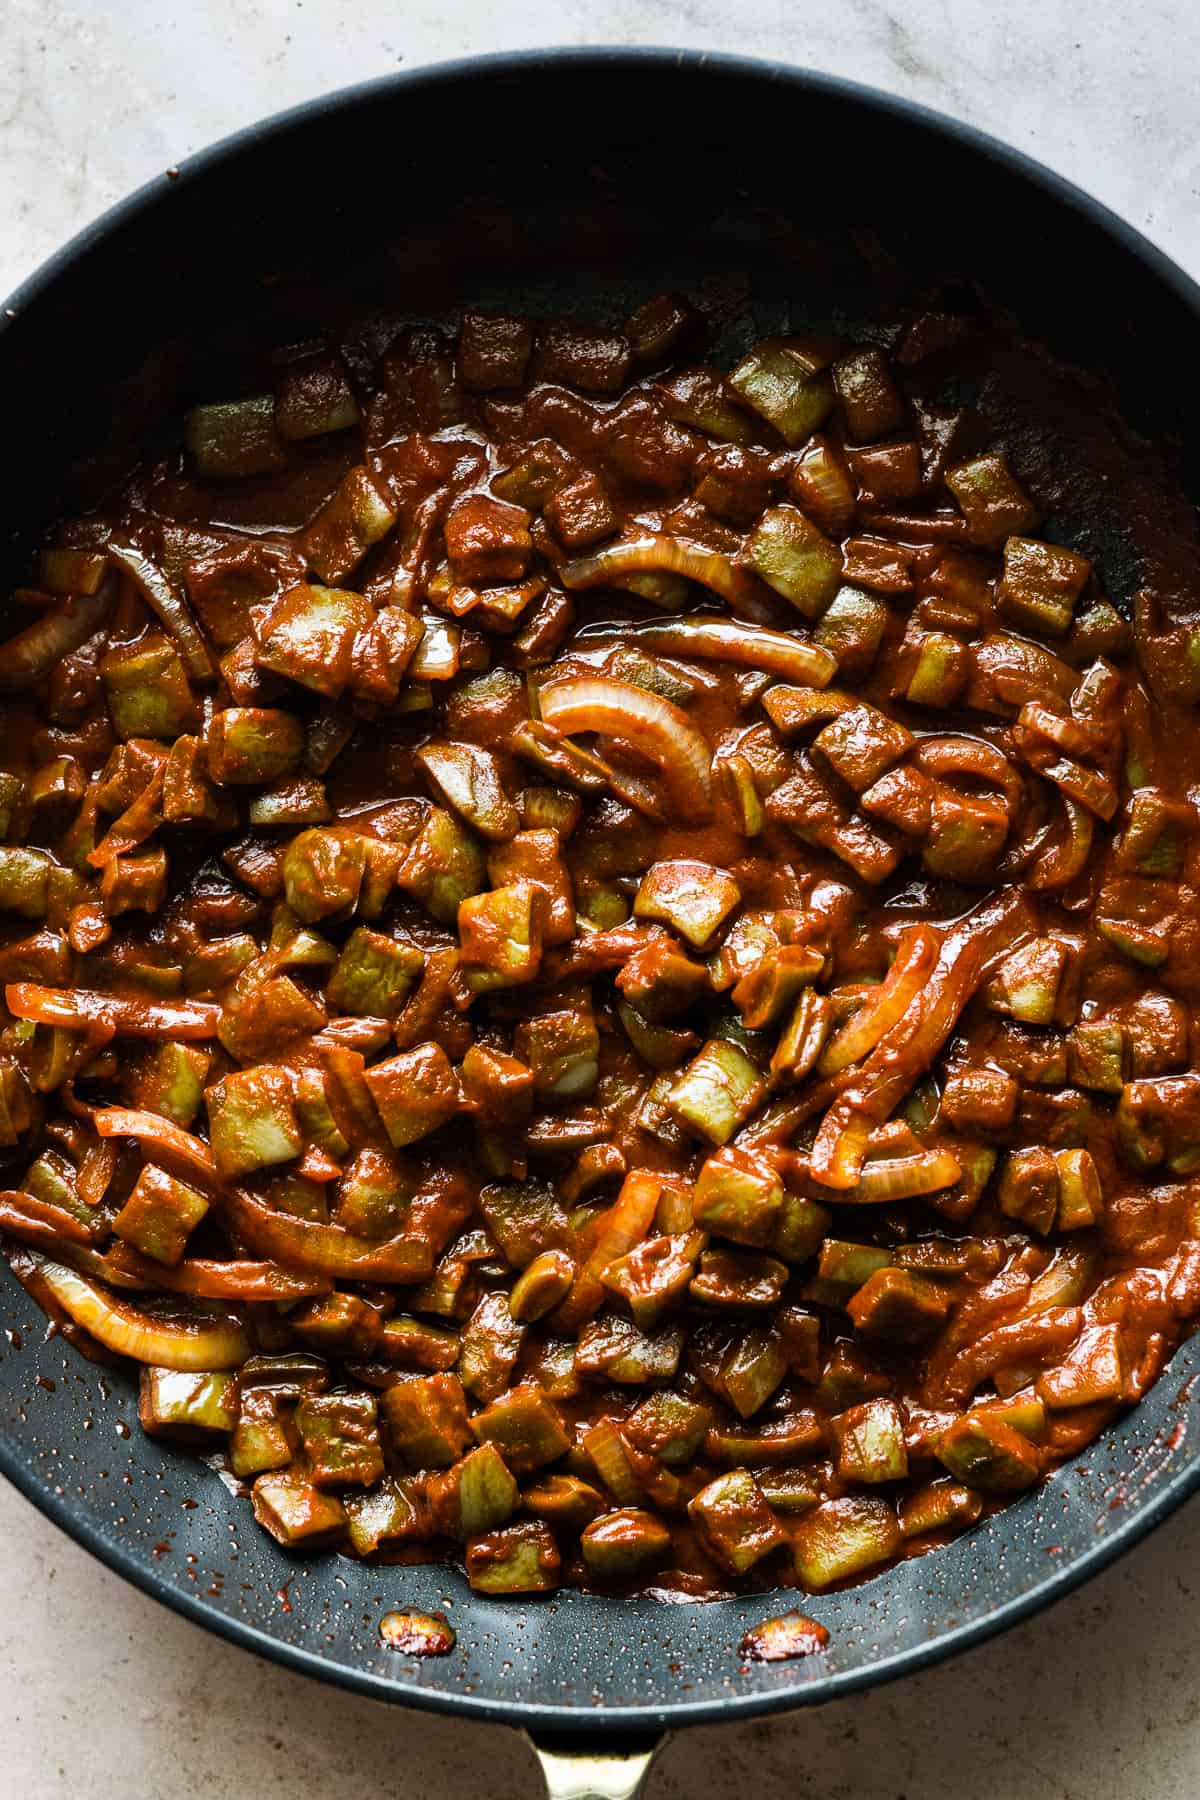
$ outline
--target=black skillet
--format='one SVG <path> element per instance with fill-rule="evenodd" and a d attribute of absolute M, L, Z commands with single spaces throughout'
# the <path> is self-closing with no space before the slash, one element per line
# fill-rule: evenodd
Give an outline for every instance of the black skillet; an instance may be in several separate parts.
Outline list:
<path fill-rule="evenodd" d="M 0 331 L 0 374 L 8 444 L 5 579 L 21 577 L 21 542 L 158 439 L 186 403 L 238 391 L 262 348 L 377 309 L 393 317 L 450 316 L 468 301 L 621 318 L 631 302 L 667 287 L 689 290 L 710 312 L 709 353 L 723 358 L 763 331 L 825 323 L 851 335 L 930 296 L 1014 325 L 1049 354 L 995 350 L 1010 379 L 975 395 L 1039 467 L 1053 502 L 1049 531 L 1095 555 L 1120 603 L 1146 578 L 1181 593 L 1200 569 L 1193 528 L 1200 473 L 1195 357 L 1200 290 L 1152 246 L 1086 196 L 992 139 L 887 96 L 802 70 L 688 52 L 596 50 L 522 53 L 396 76 L 315 102 L 242 133 L 158 179 L 77 238 L 13 296 Z M 297 1562 L 271 1542 L 214 1474 L 138 1432 L 132 1384 L 68 1351 L 5 1269 L 0 1275 L 0 1468 L 46 1514 L 123 1575 L 194 1620 L 284 1664 L 377 1697 L 524 1728 L 570 1756 L 546 1764 L 555 1792 L 631 1792 L 663 1730 L 827 1700 L 930 1664 L 1047 1605 L 1136 1541 L 1200 1484 L 1200 1445 L 1182 1429 L 1200 1343 L 1185 1344 L 1148 1398 L 1050 1482 L 952 1546 L 809 1605 L 832 1634 L 827 1652 L 799 1663 L 742 1666 L 742 1632 L 795 1597 L 677 1605 L 576 1594 L 504 1604 L 472 1595 L 455 1569 L 374 1569 L 330 1557 Z M 451 1656 L 418 1663 L 381 1647 L 377 1622 L 387 1608 L 447 1604 L 459 1638 Z M 1110 405 L 1158 447 L 1155 456 L 1127 440 L 1107 415 Z M 585 1752 L 639 1752 L 622 1768 L 576 1761 Z"/>

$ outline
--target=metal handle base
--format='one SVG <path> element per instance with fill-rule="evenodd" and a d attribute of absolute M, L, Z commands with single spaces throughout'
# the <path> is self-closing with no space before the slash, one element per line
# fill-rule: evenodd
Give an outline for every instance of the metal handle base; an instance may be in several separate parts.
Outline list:
<path fill-rule="evenodd" d="M 548 1800 L 640 1800 L 649 1771 L 668 1739 L 665 1735 L 653 1743 L 624 1751 L 571 1750 L 566 1744 L 552 1746 L 523 1733 L 541 1766 Z"/>

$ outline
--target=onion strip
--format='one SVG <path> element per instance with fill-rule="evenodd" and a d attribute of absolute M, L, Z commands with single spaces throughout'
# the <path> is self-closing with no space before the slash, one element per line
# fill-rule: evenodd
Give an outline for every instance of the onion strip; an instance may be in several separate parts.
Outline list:
<path fill-rule="evenodd" d="M 154 1318 L 115 1298 L 99 1284 L 65 1266 L 32 1253 L 36 1259 L 38 1278 L 70 1318 L 109 1350 L 149 1365 L 185 1372 L 203 1372 L 238 1367 L 251 1352 L 250 1338 L 241 1322 L 233 1318 L 188 1324 Z"/>
<path fill-rule="evenodd" d="M 1069 756 L 1078 758 L 1099 755 L 1107 746 L 1112 734 L 1093 724 L 1062 715 L 1038 701 L 1031 701 L 1022 706 L 1016 722 L 1020 731 L 1030 733 Z"/>
<path fill-rule="evenodd" d="M 272 1261 L 230 1260 L 188 1258 L 174 1267 L 164 1267 L 124 1245 L 116 1245 L 105 1260 L 117 1285 L 132 1284 L 210 1299 L 268 1302 L 295 1300 L 330 1293 L 333 1283 L 329 1277 L 313 1273 L 295 1273 Z"/>
<path fill-rule="evenodd" d="M 864 1204 L 884 1204 L 938 1191 L 953 1184 L 961 1175 L 960 1163 L 947 1150 L 924 1150 L 914 1154 L 891 1157 L 868 1163 L 853 1189 L 829 1196 L 840 1202 Z"/>
<path fill-rule="evenodd" d="M 621 626 L 618 633 L 605 626 L 603 635 L 619 635 L 621 643 L 633 643 L 664 654 L 722 662 L 772 672 L 785 680 L 824 689 L 837 671 L 836 658 L 825 649 L 799 636 L 721 617 L 695 615 L 682 618 L 646 621 Z M 580 635 L 583 641 L 592 641 L 586 628 Z"/>
<path fill-rule="evenodd" d="M 279 1214 L 244 1189 L 231 1189 L 222 1203 L 229 1221 L 253 1249 L 294 1269 L 349 1279 L 405 1283 L 421 1281 L 432 1272 L 434 1257 L 430 1243 L 401 1235 L 380 1242 L 356 1236 L 340 1227 Z"/>
<path fill-rule="evenodd" d="M 89 1245 L 78 1244 L 57 1236 L 54 1228 L 18 1214 L 10 1215 L 10 1210 L 0 1203 L 0 1234 L 7 1233 L 29 1249 L 35 1250 L 93 1280 L 120 1289 L 145 1289 L 147 1285 L 159 1286 L 158 1282 L 147 1284 L 133 1279 L 111 1265 L 107 1256 Z M 10 1265 L 20 1280 L 21 1272 L 16 1261 L 10 1257 Z"/>
<path fill-rule="evenodd" d="M 81 989 L 57 989 L 32 983 L 15 983 L 5 987 L 5 1004 L 15 1017 L 65 1029 L 84 1031 L 97 1024 L 111 1024 L 117 1034 L 155 1040 L 176 1039 L 185 1041 L 214 1038 L 223 1010 L 215 1003 L 183 1002 L 172 1004 L 132 999 Z"/>
<path fill-rule="evenodd" d="M 1047 1358 L 1065 1352 L 1078 1336 L 1085 1316 L 1079 1306 L 1052 1307 L 1033 1313 L 1025 1312 L 1004 1321 L 966 1343 L 951 1356 L 943 1356 L 945 1346 L 941 1345 L 927 1375 L 930 1402 L 935 1405 L 948 1404 L 965 1405 L 984 1382 L 992 1377 L 998 1369 L 1036 1361 L 1039 1365 Z"/>
<path fill-rule="evenodd" d="M 1093 815 L 1070 795 L 1060 790 L 1060 795 L 1066 814 L 1066 827 L 1058 841 L 1040 856 L 1027 877 L 1028 886 L 1035 891 L 1046 892 L 1064 888 L 1084 870 L 1092 846 L 1095 830 Z"/>
<path fill-rule="evenodd" d="M 849 1019 L 826 1047 L 817 1065 L 819 1074 L 829 1076 L 862 1059 L 902 1017 L 919 994 L 938 951 L 939 937 L 928 925 L 918 924 L 906 931 L 899 941 L 895 958 L 883 982 L 871 991 L 865 1002 Z"/>
<path fill-rule="evenodd" d="M 924 738 L 913 752 L 912 761 L 926 774 L 937 780 L 950 776 L 971 778 L 1001 789 L 1005 796 L 1011 816 L 1017 810 L 1023 795 L 1023 783 L 1020 775 L 1003 753 L 988 741 L 952 735 Z"/>
<path fill-rule="evenodd" d="M 154 834 L 164 822 L 161 808 L 164 776 L 161 764 L 140 793 L 116 819 L 100 842 L 88 855 L 87 860 L 92 867 L 103 870 L 119 856 L 130 853 Z"/>
<path fill-rule="evenodd" d="M 20 1190 L 6 1190 L 0 1193 L 0 1230 L 7 1230 L 31 1243 L 51 1245 L 67 1242 L 86 1247 L 92 1245 L 100 1231 L 108 1222 L 99 1214 L 93 1226 Z"/>
<path fill-rule="evenodd" d="M 654 1221 L 662 1186 L 662 1177 L 646 1170 L 637 1170 L 627 1176 L 615 1201 L 595 1222 L 592 1244 L 567 1295 L 551 1318 L 555 1329 L 566 1332 L 575 1331 L 596 1313 L 605 1298 L 602 1277 L 609 1264 L 630 1252 L 646 1235 Z"/>
<path fill-rule="evenodd" d="M 121 1108 L 96 1110 L 92 1122 L 101 1138 L 130 1137 L 164 1164 L 181 1168 L 211 1192 L 219 1188 L 220 1184 L 211 1150 L 201 1139 L 163 1116 L 150 1112 Z"/>
<path fill-rule="evenodd" d="M 675 573 L 704 586 L 727 602 L 732 610 L 755 615 L 761 606 L 756 580 L 735 565 L 729 557 L 698 544 L 661 534 L 650 534 L 640 538 L 616 543 L 598 552 L 567 563 L 558 572 L 565 588 L 578 590 L 617 585 L 630 575 L 654 572 Z"/>
<path fill-rule="evenodd" d="M 836 1095 L 819 1127 L 810 1157 L 813 1178 L 831 1188 L 851 1189 L 861 1176 L 872 1128 L 884 1122 L 939 1053 L 961 1013 L 984 978 L 994 957 L 1017 948 L 1037 934 L 1036 923 L 1021 893 L 1012 891 L 983 903 L 944 936 L 939 954 L 924 988 L 920 1007 L 911 1010 L 883 1037 L 842 1092 L 832 1085 L 839 1077 L 831 1077 L 822 1097 Z"/>
<path fill-rule="evenodd" d="M 1110 777 L 1102 771 L 1095 770 L 1069 757 L 1055 755 L 1053 751 L 1030 746 L 1025 749 L 1026 760 L 1047 780 L 1054 783 L 1066 798 L 1073 798 L 1106 822 L 1111 821 L 1120 803 L 1119 790 Z"/>
<path fill-rule="evenodd" d="M 92 596 L 73 596 L 0 645 L 0 693 L 16 693 L 42 679 L 66 656 L 82 646 L 101 626 L 108 612 L 112 596 L 112 587 L 107 585 Z"/>
<path fill-rule="evenodd" d="M 706 819 L 711 811 L 711 754 L 705 738 L 678 707 L 661 696 L 629 683 L 602 677 L 584 676 L 560 678 L 541 688 L 540 699 L 544 725 L 565 736 L 580 732 L 594 732 L 617 738 L 635 748 L 661 769 L 674 799 L 688 820 Z"/>
<path fill-rule="evenodd" d="M 189 607 L 160 568 L 135 545 L 111 537 L 106 547 L 110 557 L 133 581 L 146 602 L 176 642 L 189 673 L 200 681 L 212 679 L 215 674 L 212 658 Z"/>
<path fill-rule="evenodd" d="M 851 1190 L 860 1179 L 876 1120 L 860 1108 L 849 1095 L 830 1106 L 821 1123 L 810 1155 L 810 1171 L 813 1179 L 824 1186 L 838 1190 Z"/>
<path fill-rule="evenodd" d="M 970 531 L 967 520 L 960 515 L 943 512 L 928 515 L 906 514 L 883 510 L 864 512 L 862 521 L 864 530 L 913 542 L 922 543 L 969 541 Z"/>

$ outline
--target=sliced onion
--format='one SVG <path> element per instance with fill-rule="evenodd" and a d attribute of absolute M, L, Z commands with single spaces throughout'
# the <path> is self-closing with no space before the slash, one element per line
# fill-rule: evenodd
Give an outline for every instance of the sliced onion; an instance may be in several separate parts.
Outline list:
<path fill-rule="evenodd" d="M 643 1170 L 632 1172 L 627 1176 L 615 1201 L 595 1222 L 593 1242 L 566 1297 L 553 1315 L 555 1329 L 573 1333 L 598 1310 L 604 1298 L 602 1275 L 612 1261 L 629 1253 L 645 1237 L 654 1221 L 662 1186 L 662 1176 Z"/>
<path fill-rule="evenodd" d="M 846 1077 L 833 1077 L 807 1097 L 808 1106 L 836 1095 L 820 1125 L 810 1158 L 813 1177 L 829 1187 L 850 1189 L 861 1175 L 873 1127 L 884 1122 L 938 1055 L 961 1013 L 998 955 L 1014 950 L 1038 934 L 1038 923 L 1020 891 L 1011 890 L 981 903 L 946 933 L 937 959 L 922 990 L 921 1005 L 908 1011 L 876 1046 L 840 1094 L 836 1085 Z"/>
<path fill-rule="evenodd" d="M 350 1049 L 369 1056 L 380 1049 L 391 1039 L 392 1029 L 389 1021 L 370 1017 L 347 1015 L 333 1018 L 311 1039 L 312 1047 L 319 1052 L 332 1048 Z"/>
<path fill-rule="evenodd" d="M 232 1189 L 224 1201 L 229 1221 L 253 1249 L 291 1268 L 318 1272 L 331 1277 L 401 1283 L 418 1282 L 428 1277 L 432 1270 L 434 1257 L 430 1243 L 405 1236 L 379 1241 L 358 1237 L 340 1227 L 279 1214 L 243 1189 Z"/>
<path fill-rule="evenodd" d="M 211 656 L 189 607 L 160 568 L 135 545 L 114 537 L 106 546 L 110 558 L 131 577 L 144 599 L 176 642 L 189 673 L 199 680 L 212 679 L 216 673 Z"/>
<path fill-rule="evenodd" d="M 95 1110 L 92 1121 L 101 1138 L 128 1137 L 138 1142 L 144 1150 L 169 1167 L 178 1166 L 210 1192 L 220 1186 L 212 1151 L 201 1139 L 163 1116 L 151 1112 L 120 1108 L 108 1108 Z"/>
<path fill-rule="evenodd" d="M 87 1205 L 95 1207 L 100 1205 L 108 1191 L 117 1172 L 118 1154 L 117 1147 L 109 1141 L 89 1145 L 80 1165 L 76 1186 L 78 1197 Z"/>
<path fill-rule="evenodd" d="M 619 636 L 622 642 L 631 642 L 665 654 L 723 662 L 771 672 L 792 682 L 824 689 L 837 670 L 836 658 L 825 649 L 799 636 L 721 617 L 696 615 L 677 619 L 643 621 L 614 629 L 606 627 L 603 635 Z M 586 628 L 581 637 L 588 639 Z"/>
<path fill-rule="evenodd" d="M 114 1247 L 105 1260 L 117 1285 L 135 1284 L 148 1289 L 161 1289 L 208 1299 L 272 1302 L 294 1300 L 326 1294 L 332 1290 L 332 1279 L 320 1274 L 296 1274 L 276 1262 L 190 1258 L 173 1267 L 164 1267 L 122 1244 Z"/>
<path fill-rule="evenodd" d="M 769 1100 L 734 1137 L 733 1144 L 738 1149 L 769 1151 L 787 1143 L 803 1123 L 819 1112 L 837 1086 L 836 1082 L 825 1082 L 805 1090 L 802 1097 L 793 1091 L 785 1097 Z"/>
<path fill-rule="evenodd" d="M 863 527 L 869 531 L 918 543 L 929 542 L 955 542 L 969 539 L 970 531 L 966 519 L 958 514 L 943 512 L 927 515 L 907 514 L 883 510 L 863 513 Z"/>
<path fill-rule="evenodd" d="M 1108 775 L 1065 756 L 1055 756 L 1054 751 L 1028 747 L 1025 751 L 1026 760 L 1047 780 L 1053 782 L 1067 798 L 1076 800 L 1106 822 L 1111 821 L 1121 801 L 1117 787 Z"/>
<path fill-rule="evenodd" d="M 657 793 L 652 782 L 618 766 L 612 756 L 610 740 L 600 739 L 596 747 L 603 750 L 608 771 L 607 779 L 609 787 L 615 795 L 657 823 L 664 823 L 667 816 L 662 796 Z"/>
<path fill-rule="evenodd" d="M 107 585 L 91 596 L 74 596 L 37 619 L 25 629 L 0 645 L 0 693 L 14 693 L 21 691 L 44 677 L 64 658 L 86 642 L 104 622 L 112 597 L 111 587 Z"/>
<path fill-rule="evenodd" d="M 1092 1249 L 1059 1249 L 1050 1265 L 1032 1282 L 1025 1305 L 1028 1311 L 1041 1311 L 1050 1308 L 1082 1304 L 1093 1283 L 1098 1257 Z"/>
<path fill-rule="evenodd" d="M 620 739 L 638 750 L 660 768 L 683 817 L 691 821 L 707 818 L 711 811 L 711 754 L 704 736 L 671 701 L 632 684 L 602 677 L 582 676 L 556 680 L 541 689 L 541 706 L 544 725 L 566 736 L 579 732 L 594 732 Z"/>
<path fill-rule="evenodd" d="M 732 609 L 752 617 L 761 616 L 762 603 L 756 581 L 733 563 L 729 557 L 698 544 L 661 534 L 650 534 L 635 540 L 618 542 L 594 554 L 566 563 L 558 572 L 565 587 L 578 590 L 617 585 L 628 576 L 652 572 L 673 572 L 708 588 L 727 602 Z"/>
<path fill-rule="evenodd" d="M 882 1204 L 934 1192 L 952 1185 L 961 1175 L 961 1166 L 950 1152 L 943 1150 L 925 1150 L 912 1154 L 891 1157 L 867 1163 L 855 1187 L 835 1196 L 840 1201 L 863 1204 Z"/>
<path fill-rule="evenodd" d="M 251 1352 L 251 1342 L 243 1324 L 232 1317 L 192 1324 L 159 1319 L 141 1312 L 107 1291 L 98 1283 L 59 1263 L 37 1256 L 37 1276 L 71 1319 L 109 1350 L 146 1364 L 186 1372 L 202 1372 L 238 1367 Z"/>
<path fill-rule="evenodd" d="M 223 1011 L 216 1003 L 182 1002 L 172 1004 L 122 997 L 81 989 L 57 989 L 30 983 L 14 983 L 5 988 L 5 1004 L 15 1017 L 70 1030 L 86 1030 L 96 1024 L 111 1024 L 117 1034 L 158 1040 L 167 1039 L 189 1040 L 214 1038 Z"/>
<path fill-rule="evenodd" d="M 1042 646 L 1003 632 L 988 634 L 973 650 L 975 678 L 970 691 L 972 706 L 987 712 L 1017 711 L 1029 701 L 1042 700 L 1051 706 L 1069 701 L 1078 684 L 1078 672 Z"/>
<path fill-rule="evenodd" d="M 97 1227 L 104 1225 L 103 1215 L 97 1215 L 96 1226 L 92 1226 L 22 1191 L 7 1190 L 0 1193 L 0 1230 L 6 1230 L 26 1242 L 52 1249 L 67 1242 L 90 1247 L 97 1235 Z"/>
<path fill-rule="evenodd" d="M 1091 723 L 1060 714 L 1037 700 L 1023 705 L 1018 716 L 1018 726 L 1024 731 L 1029 731 L 1068 755 L 1078 757 L 1097 755 L 1111 739 L 1111 733 Z"/>
<path fill-rule="evenodd" d="M 872 1131 L 867 1154 L 869 1160 L 882 1156 L 906 1155 L 924 1148 L 911 1126 L 904 1119 L 894 1119 Z"/>
<path fill-rule="evenodd" d="M 164 823 L 161 809 L 164 775 L 161 765 L 140 793 L 114 822 L 95 849 L 88 853 L 87 860 L 92 867 L 102 871 L 119 856 L 127 854 L 147 840 Z"/>
<path fill-rule="evenodd" d="M 0 1218 L 0 1234 L 6 1231 L 23 1245 L 37 1251 L 88 1278 L 109 1287 L 141 1291 L 160 1284 L 143 1282 L 127 1276 L 118 1268 L 111 1266 L 107 1256 L 94 1248 L 58 1237 L 51 1227 L 41 1226 L 34 1219 L 18 1216 Z M 27 1258 L 30 1269 L 34 1261 L 27 1248 L 10 1255 L 10 1264 L 19 1279 L 23 1279 L 20 1258 Z"/>
<path fill-rule="evenodd" d="M 900 937 L 895 958 L 883 982 L 870 992 L 866 1000 L 827 1045 L 817 1065 L 819 1074 L 829 1076 L 862 1059 L 901 1018 L 918 997 L 936 956 L 939 944 L 938 934 L 928 925 L 918 923 Z"/>
<path fill-rule="evenodd" d="M 971 778 L 1001 789 L 1005 796 L 1011 814 L 1015 812 L 1023 796 L 1023 779 L 1003 753 L 987 741 L 954 735 L 924 738 L 913 752 L 912 761 L 925 773 L 938 780 L 951 776 Z"/>
<path fill-rule="evenodd" d="M 1066 817 L 1065 830 L 1056 843 L 1039 857 L 1027 877 L 1029 888 L 1041 892 L 1053 891 L 1065 887 L 1083 871 L 1092 847 L 1095 828 L 1093 814 L 1070 795 L 1059 790 Z"/>
<path fill-rule="evenodd" d="M 844 1190 L 852 1189 L 861 1176 L 874 1125 L 879 1122 L 862 1111 L 849 1096 L 844 1096 L 830 1107 L 821 1122 L 810 1157 L 810 1170 L 814 1180 L 829 1188 Z"/>
<path fill-rule="evenodd" d="M 1002 1322 L 973 1339 L 942 1364 L 939 1358 L 928 1371 L 927 1394 L 931 1403 L 965 1405 L 980 1386 L 1002 1368 L 1034 1362 L 1040 1363 L 1066 1350 L 1078 1336 L 1085 1317 L 1081 1308 L 1067 1305 L 1031 1313 L 1027 1311 Z"/>

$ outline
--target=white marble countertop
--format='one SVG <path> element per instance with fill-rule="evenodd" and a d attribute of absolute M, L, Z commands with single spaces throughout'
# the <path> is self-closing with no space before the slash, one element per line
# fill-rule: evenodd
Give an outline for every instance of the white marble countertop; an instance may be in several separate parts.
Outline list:
<path fill-rule="evenodd" d="M 392 70 L 474 52 L 555 43 L 674 43 L 785 58 L 886 87 L 990 129 L 1090 189 L 1200 275 L 1200 137 L 1195 128 L 1200 11 L 1186 0 L 848 0 L 834 8 L 802 0 L 516 0 L 502 9 L 480 0 L 205 0 L 186 8 L 142 0 L 10 0 L 0 12 L 0 292 L 6 292 L 72 232 L 138 183 L 226 132 L 321 91 Z M 537 1792 L 529 1754 L 511 1733 L 377 1706 L 284 1672 L 210 1637 L 118 1582 L 0 1483 L 0 1794 L 46 1800 L 174 1800 L 238 1789 L 297 1800 L 403 1789 L 426 1800 L 487 1792 L 495 1800 Z M 1200 1789 L 1200 1617 L 1189 1587 L 1200 1522 L 1194 1505 L 1097 1581 L 1049 1613 L 944 1668 L 819 1712 L 685 1735 L 668 1749 L 652 1779 L 649 1797 L 764 1792 L 770 1782 L 837 1800 L 979 1800 L 998 1794 L 1041 1800 L 1194 1800 Z"/>

